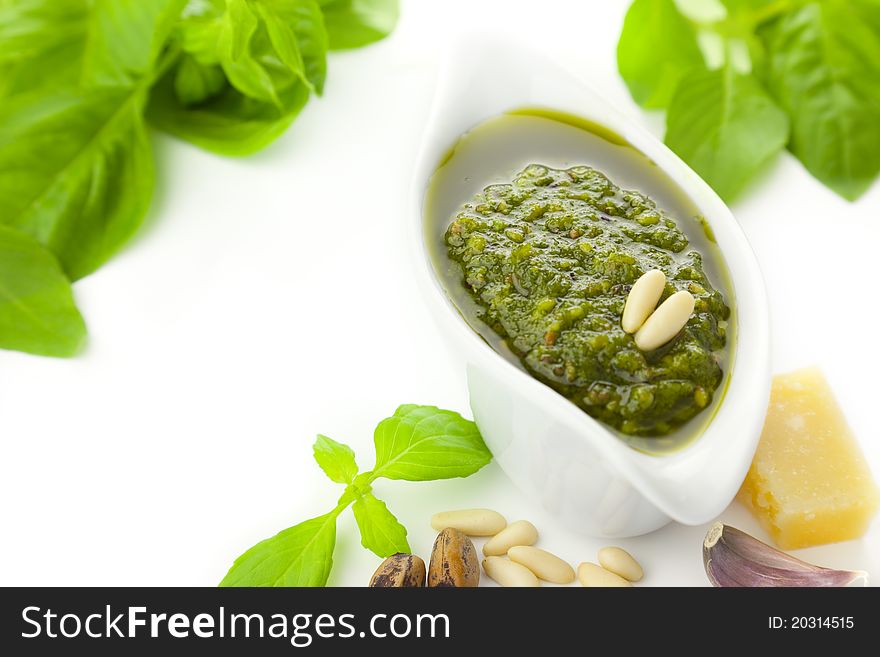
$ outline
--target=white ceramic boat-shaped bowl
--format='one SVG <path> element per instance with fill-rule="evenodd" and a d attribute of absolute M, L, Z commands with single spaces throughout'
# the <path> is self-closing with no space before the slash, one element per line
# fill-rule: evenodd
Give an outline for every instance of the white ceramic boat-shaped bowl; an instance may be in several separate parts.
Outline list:
<path fill-rule="evenodd" d="M 731 502 L 747 471 L 757 445 L 769 395 L 769 331 L 766 293 L 756 258 L 735 218 L 713 190 L 655 137 L 609 105 L 579 79 L 538 56 L 507 42 L 481 38 L 463 41 L 449 57 L 441 77 L 414 173 L 409 231 L 421 291 L 442 332 L 465 361 L 473 416 L 497 461 L 517 486 L 573 531 L 604 537 L 634 536 L 652 531 L 672 520 L 693 526 L 712 520 Z M 681 449 L 665 456 L 649 455 L 632 448 L 569 401 L 495 352 L 461 317 L 436 276 L 425 241 L 426 195 L 429 181 L 444 156 L 461 135 L 488 118 L 522 107 L 548 108 L 575 115 L 611 129 L 657 164 L 690 198 L 709 223 L 730 271 L 738 329 L 729 388 L 716 414 L 700 436 Z"/>

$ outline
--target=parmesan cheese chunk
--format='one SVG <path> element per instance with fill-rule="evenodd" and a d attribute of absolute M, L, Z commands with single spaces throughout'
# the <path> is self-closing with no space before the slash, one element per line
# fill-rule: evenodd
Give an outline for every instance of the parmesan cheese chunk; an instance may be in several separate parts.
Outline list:
<path fill-rule="evenodd" d="M 823 374 L 817 369 L 812 368 L 774 377 L 769 410 L 755 457 L 738 497 L 751 509 L 782 549 L 794 549 L 857 538 L 865 533 L 878 506 L 878 493 L 868 465 Z"/>

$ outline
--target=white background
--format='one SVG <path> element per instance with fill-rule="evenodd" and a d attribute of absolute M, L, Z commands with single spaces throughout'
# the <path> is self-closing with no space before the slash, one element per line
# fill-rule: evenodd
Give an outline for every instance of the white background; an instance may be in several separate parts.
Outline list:
<path fill-rule="evenodd" d="M 342 490 L 325 479 L 311 458 L 311 444 L 318 431 L 352 445 L 364 470 L 372 465 L 372 428 L 403 402 L 434 404 L 468 413 L 463 364 L 446 350 L 413 286 L 403 233 L 409 179 L 444 46 L 462 27 L 490 27 L 566 63 L 627 112 L 662 136 L 662 116 L 645 114 L 634 105 L 616 72 L 615 47 L 626 5 L 624 1 L 409 0 L 393 38 L 364 50 L 331 55 L 326 96 L 310 103 L 288 133 L 263 153 L 243 160 L 219 158 L 163 136 L 155 138 L 159 185 L 146 227 L 125 252 L 75 288 L 92 335 L 85 355 L 65 362 L 0 351 L 0 585 L 216 585 L 238 553 L 279 530 L 331 509 Z M 772 306 L 774 372 L 819 363 L 833 384 L 876 474 L 880 476 L 880 437 L 877 430 L 878 370 L 877 254 L 880 241 L 880 184 L 856 203 L 846 203 L 812 179 L 793 158 L 785 154 L 734 209 L 764 268 Z M 413 550 L 427 558 L 434 535 L 427 520 L 437 510 L 475 506 L 495 507 L 510 519 L 529 518 L 541 531 L 540 545 L 572 561 L 593 560 L 604 541 L 574 536 L 523 497 L 493 463 L 471 479 L 430 483 L 378 482 L 376 490 L 409 529 Z M 706 527 L 669 526 L 649 536 L 619 541 L 641 560 L 647 570 L 644 585 L 707 585 L 699 552 Z M 341 519 L 331 585 L 365 585 L 379 560 L 362 548 L 348 513 Z M 880 528 L 876 522 L 866 539 L 796 553 L 823 565 L 867 569 L 880 581 Z M 764 537 L 748 513 L 735 503 L 721 518 Z"/>

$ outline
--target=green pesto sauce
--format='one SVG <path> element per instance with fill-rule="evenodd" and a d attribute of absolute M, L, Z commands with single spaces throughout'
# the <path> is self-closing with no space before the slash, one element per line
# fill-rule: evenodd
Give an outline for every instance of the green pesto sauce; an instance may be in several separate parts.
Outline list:
<path fill-rule="evenodd" d="M 664 436 L 708 406 L 723 377 L 716 353 L 726 345 L 723 324 L 730 314 L 721 294 L 711 286 L 703 270 L 701 254 L 692 250 L 677 258 L 689 246 L 686 236 L 654 202 L 638 192 L 621 190 L 599 171 L 582 165 L 562 171 L 533 163 L 520 172 L 510 184 L 493 184 L 464 205 L 447 230 L 445 238 L 450 258 L 462 266 L 463 282 L 481 308 L 481 319 L 505 340 L 530 373 L 571 400 L 589 414 L 628 435 Z M 640 351 L 619 323 L 631 285 L 651 268 L 663 270 L 668 280 L 663 299 L 680 290 L 689 290 L 696 298 L 695 312 L 681 334 L 651 354 Z"/>
<path fill-rule="evenodd" d="M 568 130 L 590 132 L 589 156 L 582 159 L 596 166 L 597 155 L 615 171 L 630 171 L 635 163 L 648 171 L 654 164 L 620 139 L 610 139 L 591 125 L 583 126 L 543 113 L 529 117 L 528 112 L 489 121 L 482 145 L 506 149 L 505 128 L 491 121 L 512 121 L 525 145 L 493 157 L 518 166 L 501 176 L 498 161 L 479 173 L 482 155 L 464 139 L 461 157 L 453 151 L 447 161 L 452 172 L 457 156 L 464 161 L 465 178 L 434 176 L 443 193 L 470 191 L 453 206 L 445 196 L 436 211 L 447 213 L 440 234 L 448 263 L 447 278 L 455 281 L 462 294 L 450 290 L 450 296 L 471 324 L 498 350 L 591 415 L 635 441 L 634 446 L 652 451 L 650 445 L 678 446 L 682 425 L 707 409 L 710 418 L 727 384 L 729 310 L 723 293 L 712 284 L 724 262 L 706 264 L 689 236 L 708 252 L 714 246 L 710 228 L 696 211 L 690 215 L 686 230 L 644 193 L 623 189 L 596 168 L 577 164 L 569 151 L 573 133 L 559 132 L 562 152 L 552 147 L 560 123 Z M 642 353 L 619 325 L 629 288 L 643 272 L 655 268 L 665 271 L 668 280 L 664 298 L 679 290 L 688 290 L 696 297 L 696 311 L 678 337 L 654 352 Z M 691 209 L 674 201 L 650 170 L 648 177 L 625 180 L 654 192 L 681 214 Z M 553 152 L 548 165 L 521 162 L 530 141 Z M 491 184 L 473 188 L 480 178 Z"/>

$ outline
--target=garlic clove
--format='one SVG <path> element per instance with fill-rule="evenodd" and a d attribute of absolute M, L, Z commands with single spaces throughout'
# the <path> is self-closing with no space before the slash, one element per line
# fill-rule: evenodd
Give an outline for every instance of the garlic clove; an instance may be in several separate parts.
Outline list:
<path fill-rule="evenodd" d="M 836 570 L 813 565 L 791 556 L 758 540 L 742 531 L 719 522 L 710 527 L 703 544 L 703 559 L 707 576 L 714 587 L 826 587 L 867 586 L 868 576 L 864 571 L 850 571 Z"/>

